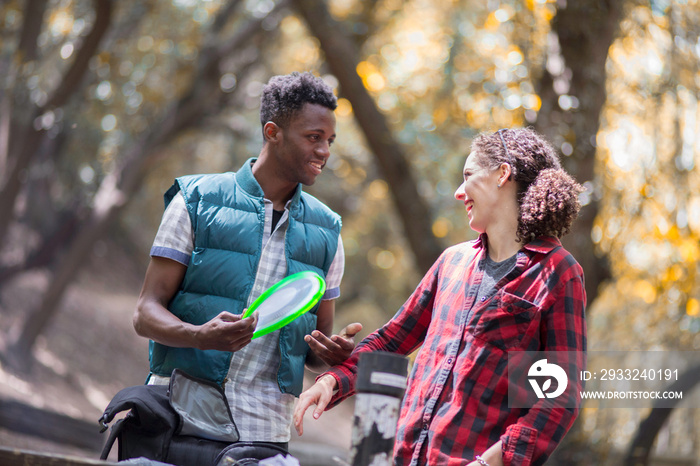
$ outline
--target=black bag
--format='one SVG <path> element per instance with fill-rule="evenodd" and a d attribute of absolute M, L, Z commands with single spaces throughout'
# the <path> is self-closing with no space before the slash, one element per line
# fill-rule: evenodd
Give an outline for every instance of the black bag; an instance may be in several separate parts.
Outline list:
<path fill-rule="evenodd" d="M 249 466 L 258 465 L 260 460 L 273 457 L 280 455 L 287 457 L 289 451 L 278 444 L 263 442 L 238 442 L 228 446 L 220 452 L 215 462 L 215 466 Z"/>
<path fill-rule="evenodd" d="M 225 447 L 239 440 L 239 435 L 231 414 L 223 389 L 215 383 L 192 377 L 176 368 L 172 373 L 169 386 L 157 385 L 144 385 L 125 388 L 116 394 L 105 410 L 99 421 L 104 432 L 117 413 L 128 410 L 128 414 L 113 425 L 101 455 L 102 460 L 107 458 L 114 443 L 118 439 L 118 461 L 142 457 L 157 461 L 181 466 L 198 465 L 212 465 Z"/>

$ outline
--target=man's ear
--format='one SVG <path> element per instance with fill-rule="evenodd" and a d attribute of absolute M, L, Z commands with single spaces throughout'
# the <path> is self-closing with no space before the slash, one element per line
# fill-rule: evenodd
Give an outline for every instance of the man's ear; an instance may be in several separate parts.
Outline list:
<path fill-rule="evenodd" d="M 265 141 L 266 142 L 276 143 L 280 138 L 282 132 L 280 127 L 272 121 L 268 121 L 263 128 L 263 133 Z"/>

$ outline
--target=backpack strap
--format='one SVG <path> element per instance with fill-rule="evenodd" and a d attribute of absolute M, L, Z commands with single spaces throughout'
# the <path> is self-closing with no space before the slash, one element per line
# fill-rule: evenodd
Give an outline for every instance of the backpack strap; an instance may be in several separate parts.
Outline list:
<path fill-rule="evenodd" d="M 148 426 L 152 431 L 166 430 L 170 427 L 177 426 L 178 419 L 176 414 L 170 406 L 168 395 L 169 387 L 162 385 L 140 385 L 125 388 L 119 391 L 110 402 L 98 422 L 102 425 L 102 433 L 106 430 L 108 423 L 112 421 L 117 414 L 124 411 L 131 410 L 135 417 L 134 421 L 139 425 L 144 427 Z"/>
<path fill-rule="evenodd" d="M 116 440 L 123 430 L 124 419 L 120 419 L 113 425 L 108 437 L 106 441 L 100 456 L 100 460 L 107 460 L 108 456 L 111 451 Z M 101 433 L 105 432 L 105 430 L 109 427 L 102 421 L 101 417 L 100 421 L 103 427 L 100 432 Z"/>
<path fill-rule="evenodd" d="M 125 388 L 119 391 L 111 401 L 98 421 L 102 427 L 101 432 L 106 431 L 109 424 L 119 412 L 129 411 L 126 417 L 118 421 L 112 428 L 102 453 L 105 459 L 110 452 L 115 440 L 119 438 L 119 460 L 127 459 L 132 457 L 143 456 L 145 452 L 149 452 L 158 459 L 163 459 L 167 457 L 170 441 L 178 426 L 179 418 L 177 414 L 170 405 L 168 396 L 169 392 L 168 386 L 158 385 L 139 385 Z M 144 440 L 134 442 L 133 438 L 141 438 Z M 132 441 L 127 441 L 125 436 L 129 437 Z"/>

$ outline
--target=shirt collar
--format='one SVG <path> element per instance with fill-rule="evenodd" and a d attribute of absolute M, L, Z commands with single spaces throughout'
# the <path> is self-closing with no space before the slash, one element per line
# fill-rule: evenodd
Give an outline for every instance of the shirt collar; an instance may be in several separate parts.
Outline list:
<path fill-rule="evenodd" d="M 561 246 L 561 242 L 558 237 L 550 236 L 541 236 L 536 238 L 532 241 L 528 243 L 523 246 L 524 249 L 543 254 L 547 254 L 553 250 Z"/>
<path fill-rule="evenodd" d="M 260 198 L 264 198 L 264 193 L 261 187 L 255 178 L 252 171 L 252 166 L 258 158 L 254 157 L 246 160 L 241 168 L 236 173 L 236 180 L 241 188 L 252 196 Z M 294 194 L 285 206 L 294 205 L 297 203 L 301 196 L 302 187 L 300 183 L 296 187 Z"/>
<path fill-rule="evenodd" d="M 522 249 L 537 253 L 546 254 L 558 247 L 560 247 L 561 243 L 559 239 L 553 236 L 541 236 L 525 244 Z M 487 243 L 487 235 L 483 232 L 474 242 L 473 247 L 476 249 L 481 248 L 485 248 Z"/>

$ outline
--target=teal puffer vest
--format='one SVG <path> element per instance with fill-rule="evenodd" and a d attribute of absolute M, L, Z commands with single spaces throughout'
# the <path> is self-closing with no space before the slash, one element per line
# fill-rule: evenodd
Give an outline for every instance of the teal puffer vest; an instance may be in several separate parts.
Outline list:
<path fill-rule="evenodd" d="M 223 311 L 241 314 L 245 307 L 254 282 L 261 253 L 265 217 L 263 191 L 252 174 L 251 163 L 254 159 L 249 159 L 238 172 L 209 175 L 195 175 L 178 178 L 165 195 L 166 206 L 179 190 L 183 193 L 194 230 L 194 250 L 180 289 L 169 306 L 170 311 L 184 321 L 197 325 L 207 322 Z M 310 269 L 325 278 L 336 252 L 341 225 L 340 217 L 311 195 L 304 193 L 299 184 L 290 204 L 288 226 L 285 239 L 285 253 L 287 265 L 287 275 Z M 174 348 L 151 341 L 149 353 L 151 374 L 168 377 L 174 368 L 180 368 L 193 376 L 224 383 L 233 353 L 213 350 L 200 350 L 192 348 Z M 277 376 L 280 392 L 299 395 L 302 389 L 304 365 L 309 348 L 302 338 L 316 328 L 318 306 L 281 329 L 279 338 L 280 364 Z"/>

